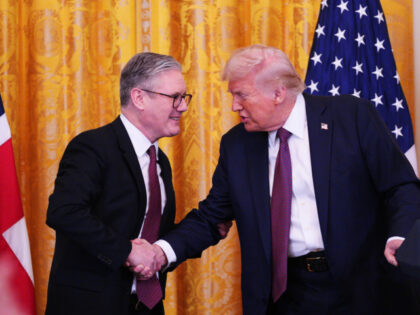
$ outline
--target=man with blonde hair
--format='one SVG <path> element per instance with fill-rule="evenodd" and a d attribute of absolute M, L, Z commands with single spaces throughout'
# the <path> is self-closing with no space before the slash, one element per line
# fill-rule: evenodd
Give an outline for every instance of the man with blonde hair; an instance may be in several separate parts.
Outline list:
<path fill-rule="evenodd" d="M 371 103 L 351 96 L 321 97 L 302 93 L 305 87 L 286 55 L 278 49 L 261 45 L 254 45 L 236 51 L 226 64 L 223 74 L 233 98 L 231 109 L 239 114 L 241 121 L 221 138 L 219 161 L 213 176 L 213 185 L 206 199 L 199 204 L 198 210 L 192 210 L 177 228 L 162 238 L 173 248 L 175 255 L 165 252 L 169 262 L 181 262 L 218 241 L 215 223 L 232 219 L 236 220 L 240 240 L 242 264 L 242 294 L 244 314 L 380 314 L 378 291 L 378 264 L 385 256 L 389 263 L 396 265 L 395 253 L 415 220 L 420 217 L 420 186 L 411 166 L 399 148 Z"/>

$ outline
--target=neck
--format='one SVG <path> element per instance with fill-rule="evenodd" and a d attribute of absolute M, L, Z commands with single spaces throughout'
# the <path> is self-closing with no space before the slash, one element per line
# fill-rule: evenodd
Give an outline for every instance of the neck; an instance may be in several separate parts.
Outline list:
<path fill-rule="evenodd" d="M 278 123 L 277 128 L 272 130 L 280 129 L 279 128 L 283 127 L 290 115 L 295 105 L 297 97 L 296 95 L 288 95 L 284 100 L 282 103 L 278 104 Z"/>
<path fill-rule="evenodd" d="M 124 116 L 139 130 L 142 132 L 151 143 L 153 143 L 158 140 L 154 138 L 153 138 L 150 133 L 143 125 L 140 118 L 139 118 L 141 114 L 139 114 L 137 109 L 130 105 L 128 105 L 124 107 L 121 107 L 121 111 Z"/>

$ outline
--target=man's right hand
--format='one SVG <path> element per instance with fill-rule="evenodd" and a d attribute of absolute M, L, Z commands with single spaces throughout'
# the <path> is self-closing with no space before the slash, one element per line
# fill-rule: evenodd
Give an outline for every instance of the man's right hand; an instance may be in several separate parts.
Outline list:
<path fill-rule="evenodd" d="M 166 256 L 158 245 L 153 245 L 143 239 L 135 239 L 131 241 L 132 243 L 132 250 L 126 261 L 126 266 L 133 272 L 134 272 L 139 279 L 147 279 L 151 277 L 164 266 L 167 264 Z"/>
<path fill-rule="evenodd" d="M 136 239 L 131 241 L 132 243 L 132 249 L 128 257 L 126 262 L 126 266 L 130 268 L 131 271 L 136 272 L 133 270 L 137 267 L 141 270 L 141 274 L 149 278 L 153 276 L 161 267 L 156 259 L 156 255 L 155 251 L 153 247 L 150 243 L 143 239 Z"/>

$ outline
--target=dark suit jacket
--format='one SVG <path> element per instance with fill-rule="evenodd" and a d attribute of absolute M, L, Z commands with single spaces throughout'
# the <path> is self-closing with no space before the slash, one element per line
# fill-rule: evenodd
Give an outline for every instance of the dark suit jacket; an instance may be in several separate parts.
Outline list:
<path fill-rule="evenodd" d="M 410 165 L 371 103 L 351 96 L 327 97 L 305 95 L 312 170 L 319 220 L 326 254 L 332 275 L 340 286 L 348 289 L 348 293 L 354 301 L 369 300 L 375 313 L 377 266 L 383 255 L 386 238 L 390 236 L 405 236 L 416 218 L 420 217 L 420 194 L 419 183 Z M 207 198 L 199 204 L 199 210 L 194 210 L 170 233 L 164 237 L 173 247 L 179 262 L 191 256 L 190 252 L 203 249 L 214 243 L 215 232 L 210 225 L 230 219 L 236 220 L 240 240 L 242 265 L 242 294 L 244 314 L 265 314 L 271 293 L 271 241 L 270 202 L 268 172 L 268 134 L 264 132 L 248 133 L 240 123 L 230 130 L 221 140 L 219 161 L 213 176 L 213 185 Z M 321 128 L 321 122 L 329 125 L 327 130 Z"/>
<path fill-rule="evenodd" d="M 123 265 L 131 250 L 130 240 L 138 237 L 146 209 L 146 191 L 141 171 L 136 154 L 121 120 L 118 117 L 115 121 L 103 127 L 80 134 L 71 141 L 65 151 L 60 164 L 53 194 L 50 196 L 47 214 L 47 224 L 56 230 L 56 244 L 50 276 L 48 292 L 47 314 L 102 314 L 127 314 L 133 276 Z M 172 177 L 170 164 L 165 154 L 159 149 L 158 157 L 166 192 L 167 201 L 161 221 L 160 234 L 165 234 L 173 227 L 175 215 L 175 198 L 172 183 Z M 160 273 L 160 282 L 164 290 L 166 280 L 166 274 Z"/>

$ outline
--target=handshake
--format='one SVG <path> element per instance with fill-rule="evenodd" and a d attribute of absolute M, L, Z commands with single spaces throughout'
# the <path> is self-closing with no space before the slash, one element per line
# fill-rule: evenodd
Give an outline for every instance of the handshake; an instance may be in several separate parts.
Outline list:
<path fill-rule="evenodd" d="M 167 258 L 161 247 L 155 244 L 151 244 L 144 239 L 136 239 L 132 240 L 132 249 L 125 263 L 126 266 L 135 274 L 137 279 L 142 280 L 146 280 L 150 278 L 163 267 L 168 264 Z M 225 239 L 232 225 L 232 221 L 222 222 L 217 224 L 217 229 L 221 239 Z"/>
<path fill-rule="evenodd" d="M 142 280 L 146 280 L 152 277 L 158 271 L 167 264 L 167 258 L 163 251 L 159 246 L 155 244 L 151 244 L 144 239 L 137 238 L 131 241 L 132 243 L 132 249 L 126 261 L 125 265 L 136 275 L 137 279 Z"/>

